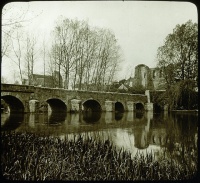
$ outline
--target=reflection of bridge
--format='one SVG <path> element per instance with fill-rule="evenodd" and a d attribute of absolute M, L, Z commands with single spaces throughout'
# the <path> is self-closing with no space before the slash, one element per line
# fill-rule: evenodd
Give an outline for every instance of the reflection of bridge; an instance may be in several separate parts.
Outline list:
<path fill-rule="evenodd" d="M 46 110 L 62 112 L 75 112 L 83 110 L 86 111 L 133 111 L 139 109 L 139 110 L 143 109 L 148 111 L 153 109 L 153 105 L 148 99 L 147 95 L 136 94 L 118 93 L 111 92 L 91 91 L 85 91 L 69 90 L 58 88 L 49 88 L 39 87 L 27 85 L 21 85 L 1 84 L 1 98 L 8 104 L 11 111 L 18 112 L 37 112 L 41 109 Z"/>
<path fill-rule="evenodd" d="M 137 114 L 137 112 L 115 113 L 111 112 L 104 112 L 100 113 L 96 112 L 94 116 L 82 113 L 76 113 L 70 114 L 62 113 L 57 114 L 51 113 L 52 114 L 40 113 L 31 113 L 25 114 L 21 113 L 17 114 L 6 114 L 2 120 L 2 124 L 1 126 L 2 130 L 14 130 L 20 132 L 30 132 L 46 134 L 57 135 L 75 133 L 103 133 L 102 136 L 105 137 L 109 134 L 109 139 L 112 139 L 116 144 L 123 141 L 122 145 L 123 144 L 129 144 L 130 148 L 145 149 L 151 145 L 160 146 L 164 146 L 166 142 L 167 133 L 166 129 L 167 127 L 165 123 L 155 123 L 156 119 L 157 118 L 153 118 L 153 113 L 149 111 L 149 112 L 140 113 L 140 115 Z M 105 130 L 105 128 L 108 129 L 110 130 Z M 130 137 L 132 139 L 130 142 Z"/>

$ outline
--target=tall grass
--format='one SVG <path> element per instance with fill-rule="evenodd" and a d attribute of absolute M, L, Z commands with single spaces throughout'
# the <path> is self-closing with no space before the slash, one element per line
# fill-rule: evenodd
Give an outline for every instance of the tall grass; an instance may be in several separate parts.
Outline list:
<path fill-rule="evenodd" d="M 44 136 L 28 133 L 2 132 L 2 141 L 1 164 L 3 176 L 5 179 L 12 180 L 180 180 L 193 178 L 197 170 L 197 165 L 192 165 L 178 164 L 175 160 L 171 159 L 172 160 L 165 159 L 158 161 L 155 160 L 153 153 L 142 154 L 138 152 L 132 159 L 130 153 L 123 150 L 122 148 L 118 151 L 115 146 L 113 146 L 109 139 L 103 140 L 92 138 L 89 135 L 84 137 L 80 135 L 74 136 L 74 138 L 69 138 L 66 136 L 63 140 L 58 137 Z"/>

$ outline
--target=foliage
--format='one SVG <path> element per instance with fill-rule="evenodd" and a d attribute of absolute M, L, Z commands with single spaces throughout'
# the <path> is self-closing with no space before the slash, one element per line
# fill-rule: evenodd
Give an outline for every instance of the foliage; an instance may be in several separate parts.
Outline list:
<path fill-rule="evenodd" d="M 193 80 L 186 79 L 188 80 L 180 81 L 178 84 L 175 88 L 176 92 L 175 99 L 175 104 L 176 102 L 177 106 L 181 106 L 184 109 L 192 109 L 194 105 L 196 105 L 198 104 L 197 99 L 198 95 L 197 97 L 197 92 L 194 91 L 195 83 Z"/>
<path fill-rule="evenodd" d="M 186 109 L 188 110 L 193 109 L 197 109 L 198 107 L 198 93 L 194 90 L 195 86 L 195 82 L 192 80 L 187 79 L 187 80 L 178 81 L 176 85 L 172 85 L 166 92 L 160 95 L 156 100 L 156 102 L 160 104 L 161 106 L 165 103 L 166 103 L 170 106 L 169 107 L 171 110 L 176 109 Z"/>
<path fill-rule="evenodd" d="M 146 90 L 144 86 L 139 84 L 137 85 L 135 85 L 129 89 L 130 93 L 135 94 L 145 94 L 145 90 Z"/>
<path fill-rule="evenodd" d="M 54 180 L 182 180 L 190 178 L 193 178 L 197 170 L 197 166 L 188 164 L 178 164 L 175 160 L 163 159 L 159 161 L 155 160 L 152 153 L 146 155 L 138 153 L 131 159 L 131 154 L 121 149 L 118 151 L 115 146 L 112 145 L 109 140 L 103 141 L 93 139 L 90 137 L 74 136 L 74 139 L 67 139 L 61 140 L 60 138 L 48 136 L 44 136 L 44 137 L 33 134 L 24 133 L 2 132 L 2 143 L 1 164 L 3 177 L 8 180 Z"/>
<path fill-rule="evenodd" d="M 151 90 L 151 102 L 156 106 L 161 108 L 161 110 L 168 101 L 166 101 L 166 92 L 161 91 L 161 92 L 153 90 L 152 92 Z"/>
<path fill-rule="evenodd" d="M 117 92 L 119 87 L 120 87 L 120 86 L 119 82 L 113 82 L 112 84 L 108 85 L 107 90 L 109 92 Z"/>
<path fill-rule="evenodd" d="M 194 23 L 190 20 L 185 23 L 186 24 L 179 25 L 179 24 L 174 28 L 173 33 L 169 34 L 166 38 L 163 46 L 159 47 L 158 49 L 157 58 L 158 62 L 158 66 L 164 70 L 164 76 L 168 85 L 169 86 L 174 83 L 175 83 L 176 79 L 183 80 L 188 79 L 192 79 L 196 81 L 198 81 L 198 30 L 197 23 Z"/>
<path fill-rule="evenodd" d="M 194 23 L 190 20 L 185 23 L 186 24 L 178 25 L 174 28 L 173 33 L 169 34 L 166 38 L 163 46 L 159 47 L 157 56 L 158 62 L 158 66 L 163 69 L 165 78 L 167 85 L 167 90 L 165 94 L 159 98 L 161 103 L 166 102 L 166 98 L 169 105 L 170 109 L 191 109 L 195 108 L 196 103 L 197 95 L 194 90 L 195 85 L 198 83 L 198 32 L 197 23 Z"/>
<path fill-rule="evenodd" d="M 126 79 L 123 79 L 119 81 L 119 85 L 121 85 L 125 83 L 126 81 Z"/>

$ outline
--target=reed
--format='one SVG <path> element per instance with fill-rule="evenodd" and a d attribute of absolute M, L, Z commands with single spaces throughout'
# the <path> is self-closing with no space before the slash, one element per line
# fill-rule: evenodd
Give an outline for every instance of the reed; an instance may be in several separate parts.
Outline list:
<path fill-rule="evenodd" d="M 93 139 L 89 134 L 85 136 L 81 135 L 75 135 L 70 139 L 68 135 L 62 139 L 58 137 L 46 136 L 45 135 L 41 136 L 29 133 L 2 132 L 2 146 L 1 161 L 3 177 L 9 180 L 70 180 L 177 180 L 190 179 L 194 177 L 197 170 L 197 159 L 195 164 L 181 164 L 172 159 L 165 159 L 156 161 L 152 152 L 144 154 L 139 152 L 132 158 L 130 153 L 125 151 L 122 147 L 119 151 L 108 139 L 102 141 L 97 137 Z"/>

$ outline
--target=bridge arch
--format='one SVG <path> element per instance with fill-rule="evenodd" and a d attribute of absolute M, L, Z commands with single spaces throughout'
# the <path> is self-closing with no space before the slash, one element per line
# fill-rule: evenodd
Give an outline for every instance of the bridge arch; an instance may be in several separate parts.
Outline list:
<path fill-rule="evenodd" d="M 24 105 L 22 101 L 18 98 L 14 96 L 10 95 L 3 95 L 5 96 L 1 96 L 1 100 L 2 99 L 4 100 L 6 104 L 8 104 L 10 112 L 11 113 L 15 112 L 19 113 L 23 113 L 24 111 Z"/>
<path fill-rule="evenodd" d="M 82 103 L 83 109 L 83 111 L 97 112 L 101 112 L 102 110 L 101 104 L 96 100 L 92 99 L 89 99 L 87 100 Z"/>
<path fill-rule="evenodd" d="M 144 109 L 144 104 L 140 102 L 136 102 L 138 103 L 135 103 L 135 110 L 138 111 L 143 111 Z"/>
<path fill-rule="evenodd" d="M 124 112 L 124 105 L 120 102 L 115 102 L 115 112 Z"/>
<path fill-rule="evenodd" d="M 67 107 L 65 103 L 60 99 L 56 98 L 51 98 L 47 100 L 46 101 L 49 105 L 52 112 L 56 113 L 56 112 L 60 113 L 64 113 L 67 112 Z"/>
<path fill-rule="evenodd" d="M 162 111 L 162 107 L 156 103 L 153 104 L 154 112 L 158 113 Z"/>

